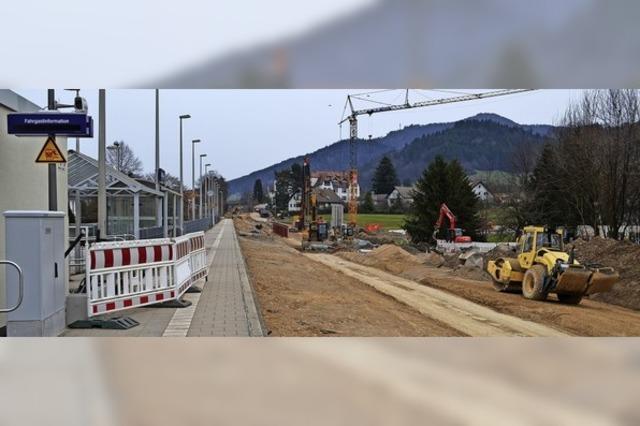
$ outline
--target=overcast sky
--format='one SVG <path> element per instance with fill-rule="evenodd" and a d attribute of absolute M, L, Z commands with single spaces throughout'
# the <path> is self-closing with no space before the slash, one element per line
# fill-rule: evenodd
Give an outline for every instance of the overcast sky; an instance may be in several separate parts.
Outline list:
<path fill-rule="evenodd" d="M 25 81 L 42 81 L 43 74 L 48 82 L 92 88 L 97 80 L 109 87 L 126 87 L 137 81 L 152 81 L 173 72 L 201 64 L 205 60 L 288 37 L 294 37 L 324 23 L 361 9 L 374 0 L 329 0 L 306 2 L 295 0 L 264 1 L 260 0 L 208 1 L 196 0 L 113 0 L 102 2 L 79 0 L 43 1 L 39 0 L 2 1 L 2 30 L 12 40 L 0 44 L 0 57 L 5 65 L 0 78 L 4 87 L 24 87 Z M 64 66 L 50 66 L 62 62 Z"/>
<path fill-rule="evenodd" d="M 179 175 L 179 114 L 189 114 L 193 117 L 184 123 L 184 174 L 186 183 L 191 181 L 191 139 L 202 139 L 203 143 L 196 146 L 196 177 L 199 154 L 207 153 L 207 162 L 228 179 L 233 179 L 293 156 L 308 153 L 339 140 L 340 129 L 337 123 L 341 117 L 347 94 L 353 94 L 354 90 L 160 90 L 160 105 L 161 167 L 175 175 Z M 540 90 L 504 97 L 417 109 L 377 114 L 371 117 L 361 117 L 359 123 L 360 137 L 381 136 L 406 125 L 454 121 L 483 112 L 499 114 L 519 123 L 534 124 L 555 124 L 570 101 L 579 98 L 580 90 Z M 154 169 L 155 114 L 155 96 L 153 90 L 107 90 L 107 144 L 120 139 L 129 144 L 143 161 L 146 172 Z M 87 100 L 96 126 L 94 139 L 81 139 L 81 151 L 97 157 L 98 90 L 83 90 L 82 94 Z M 46 89 L 16 91 L 39 105 L 46 105 Z M 402 102 L 402 90 L 372 95 L 371 99 L 387 102 Z M 412 92 L 412 101 L 451 96 L 451 94 L 426 91 Z M 55 94 L 59 102 L 71 102 L 74 94 L 58 89 Z M 349 135 L 347 126 L 342 127 L 342 137 Z M 69 148 L 75 148 L 75 141 L 70 141 Z M 361 102 L 357 106 L 367 105 Z"/>

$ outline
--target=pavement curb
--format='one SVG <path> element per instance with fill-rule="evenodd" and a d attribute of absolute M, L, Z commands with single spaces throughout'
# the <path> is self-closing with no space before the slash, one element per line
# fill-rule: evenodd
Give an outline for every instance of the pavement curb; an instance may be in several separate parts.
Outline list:
<path fill-rule="evenodd" d="M 264 320 L 261 315 L 258 302 L 254 288 L 248 273 L 248 268 L 238 238 L 234 223 L 232 221 L 233 236 L 236 247 L 239 252 L 238 258 L 241 259 L 237 265 L 242 285 L 242 293 L 249 329 L 249 337 L 266 337 L 266 328 L 264 324 Z"/>

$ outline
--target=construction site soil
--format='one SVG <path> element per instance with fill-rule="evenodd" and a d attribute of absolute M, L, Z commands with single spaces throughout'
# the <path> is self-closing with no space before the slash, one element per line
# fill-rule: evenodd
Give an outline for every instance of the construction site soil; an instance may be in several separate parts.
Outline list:
<path fill-rule="evenodd" d="M 263 318 L 272 336 L 459 336 L 463 334 L 453 328 L 425 316 L 404 304 L 379 292 L 363 283 L 315 262 L 287 244 L 284 239 L 264 233 L 252 232 L 255 228 L 251 222 L 241 218 L 235 221 L 240 234 L 240 243 L 258 299 Z"/>
<path fill-rule="evenodd" d="M 616 283 L 610 292 L 593 295 L 592 299 L 640 310 L 640 245 L 627 241 L 620 241 L 595 237 L 588 241 L 579 239 L 574 242 L 576 259 L 580 262 L 586 264 L 597 264 L 612 267 L 620 274 L 620 281 Z"/>
<path fill-rule="evenodd" d="M 421 261 L 423 255 L 415 256 L 398 247 L 382 246 L 368 253 L 349 252 L 345 251 L 337 254 L 341 258 L 380 269 L 434 288 L 440 289 L 505 314 L 540 323 L 580 336 L 640 336 L 640 313 L 631 310 L 592 300 L 583 300 L 580 305 L 572 306 L 559 303 L 552 294 L 547 301 L 542 302 L 524 299 L 521 294 L 500 293 L 495 290 L 489 280 L 468 279 L 459 275 L 465 274 L 446 267 L 439 268 L 428 266 Z"/>
<path fill-rule="evenodd" d="M 348 265 L 332 265 L 328 257 L 365 265 L 370 271 L 379 270 L 459 297 L 502 314 L 541 324 L 564 333 L 581 336 L 640 336 L 640 312 L 594 300 L 584 300 L 576 306 L 562 304 L 552 295 L 544 302 L 524 299 L 521 294 L 500 293 L 495 291 L 487 274 L 480 269 L 460 266 L 456 256 L 441 256 L 435 253 L 412 254 L 398 246 L 387 244 L 366 252 L 344 250 L 323 259 L 302 253 L 297 249 L 299 242 L 295 235 L 287 239 L 272 235 L 268 224 L 255 222 L 252 218 L 242 217 L 235 220 L 243 250 L 266 324 L 274 336 L 448 336 L 470 334 L 462 332 L 440 317 L 425 315 L 404 302 L 378 291 L 362 276 L 375 273 L 362 271 L 358 280 L 357 274 L 347 273 Z M 497 257 L 509 253 L 503 248 L 489 255 Z M 624 279 L 637 276 L 620 267 Z M 582 249 L 581 255 L 587 257 L 587 250 Z M 627 255 L 632 256 L 634 251 L 630 249 Z M 606 263 L 609 259 L 601 259 L 600 263 Z M 576 249 L 577 256 L 580 248 L 578 243 Z"/>

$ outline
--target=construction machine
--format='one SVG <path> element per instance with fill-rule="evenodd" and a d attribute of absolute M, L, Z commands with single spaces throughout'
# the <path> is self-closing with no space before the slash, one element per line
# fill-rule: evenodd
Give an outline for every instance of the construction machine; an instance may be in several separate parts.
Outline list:
<path fill-rule="evenodd" d="M 536 300 L 545 300 L 549 293 L 555 293 L 561 303 L 572 304 L 579 304 L 584 296 L 596 293 L 609 291 L 619 279 L 619 274 L 612 268 L 599 265 L 581 265 L 575 260 L 572 248 L 570 255 L 565 252 L 562 231 L 551 231 L 540 226 L 526 226 L 523 235 L 518 239 L 517 258 L 502 257 L 488 262 L 487 271 L 492 277 L 495 289 L 502 292 L 513 291 L 521 291 L 525 298 Z"/>
<path fill-rule="evenodd" d="M 301 207 L 300 224 L 302 231 L 302 245 L 303 249 L 308 248 L 310 243 L 315 242 L 320 242 L 325 241 L 328 237 L 328 224 L 320 217 L 318 217 L 317 194 L 313 192 L 311 182 L 311 167 L 309 158 L 305 157 L 303 163 L 303 179 Z"/>
<path fill-rule="evenodd" d="M 439 217 L 437 221 L 434 226 L 433 239 L 434 241 L 438 241 L 436 237 L 439 230 L 445 218 L 449 219 L 449 225 L 447 237 L 447 241 L 452 241 L 456 243 L 468 243 L 472 241 L 471 237 L 463 235 L 463 229 L 456 227 L 456 217 L 446 204 L 442 202 L 440 209 Z"/>

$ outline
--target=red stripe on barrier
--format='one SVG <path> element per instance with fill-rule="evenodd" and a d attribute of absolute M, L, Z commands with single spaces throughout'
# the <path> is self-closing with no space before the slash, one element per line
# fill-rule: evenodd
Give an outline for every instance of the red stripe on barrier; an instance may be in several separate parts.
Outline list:
<path fill-rule="evenodd" d="M 121 250 L 122 256 L 122 266 L 125 266 L 130 265 L 131 261 L 131 256 L 130 249 L 128 248 L 124 248 Z"/>
<path fill-rule="evenodd" d="M 138 247 L 138 263 L 146 263 L 147 261 L 146 251 L 146 247 Z"/>
<path fill-rule="evenodd" d="M 159 262 L 162 261 L 162 246 L 155 246 L 153 247 L 154 253 L 154 260 L 155 262 Z"/>
<path fill-rule="evenodd" d="M 106 310 L 108 311 L 113 310 L 117 307 L 116 306 L 115 302 L 110 302 L 106 303 Z"/>
<path fill-rule="evenodd" d="M 92 308 L 94 314 L 96 314 L 98 311 L 98 306 L 94 305 Z"/>
<path fill-rule="evenodd" d="M 141 304 L 148 303 L 148 296 L 141 296 L 140 298 L 140 302 Z"/>
<path fill-rule="evenodd" d="M 133 303 L 132 299 L 125 299 L 123 302 L 123 306 L 125 307 L 129 307 L 133 305 Z"/>
<path fill-rule="evenodd" d="M 162 294 L 157 294 L 155 297 L 157 302 L 158 301 L 163 300 L 164 298 L 164 294 L 160 293 Z"/>
<path fill-rule="evenodd" d="M 91 269 L 95 269 L 96 265 L 96 258 L 95 251 L 91 251 L 90 253 L 91 259 Z"/>
<path fill-rule="evenodd" d="M 114 265 L 114 254 L 112 249 L 108 249 L 103 251 L 105 259 L 105 263 L 104 267 L 106 268 L 115 266 Z"/>
<path fill-rule="evenodd" d="M 170 297 L 173 298 L 175 297 L 175 292 L 173 291 L 170 292 Z"/>
<path fill-rule="evenodd" d="M 169 260 L 173 260 L 173 246 L 171 245 L 168 246 L 169 254 Z"/>

